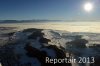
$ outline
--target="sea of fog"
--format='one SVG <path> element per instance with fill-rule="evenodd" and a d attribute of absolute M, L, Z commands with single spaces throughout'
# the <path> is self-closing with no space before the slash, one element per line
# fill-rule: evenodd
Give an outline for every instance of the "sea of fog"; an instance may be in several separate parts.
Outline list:
<path fill-rule="evenodd" d="M 0 27 L 18 27 L 17 31 L 18 30 L 20 30 L 28 28 L 34 28 L 43 29 L 47 29 L 60 30 L 68 31 L 73 32 L 89 32 L 96 33 L 100 33 L 100 22 L 39 22 L 35 23 L 37 22 L 33 23 L 27 23 L 29 22 L 25 23 L 2 23 L 1 22 Z"/>

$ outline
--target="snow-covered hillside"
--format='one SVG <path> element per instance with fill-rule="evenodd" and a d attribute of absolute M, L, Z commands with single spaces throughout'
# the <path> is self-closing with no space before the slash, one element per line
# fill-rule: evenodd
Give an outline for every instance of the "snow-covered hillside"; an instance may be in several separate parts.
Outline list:
<path fill-rule="evenodd" d="M 41 29 L 37 29 L 31 28 L 29 29 L 25 29 L 21 31 L 17 31 L 8 33 L 4 33 L 0 34 L 0 64 L 3 66 L 96 66 L 100 63 L 98 63 L 100 60 L 100 42 L 99 44 L 100 38 L 100 34 L 92 33 L 73 33 L 65 31 L 51 30 Z M 51 63 L 46 63 L 46 57 L 52 58 L 52 59 L 56 58 L 59 59 L 68 58 L 75 58 L 77 62 L 75 63 L 57 63 L 55 64 Z M 78 63 L 79 59 L 78 57 L 94 57 L 95 62 L 93 63 L 82 63 L 80 64 Z M 92 60 L 91 58 L 90 60 Z"/>

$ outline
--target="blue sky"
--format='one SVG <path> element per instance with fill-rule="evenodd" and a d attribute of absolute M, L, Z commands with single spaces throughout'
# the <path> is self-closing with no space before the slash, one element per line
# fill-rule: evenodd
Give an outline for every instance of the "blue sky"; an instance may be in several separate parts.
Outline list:
<path fill-rule="evenodd" d="M 100 18 L 100 13 L 99 15 L 100 9 L 100 0 L 0 0 L 0 20 L 5 20 L 9 19 L 10 21 L 10 19 L 17 20 L 23 20 L 38 19 L 42 19 L 57 20 L 99 20 Z M 92 12 L 88 13 L 85 11 L 84 11 L 83 7 L 84 3 L 86 3 L 87 2 L 92 2 L 94 4 L 94 8 Z"/>

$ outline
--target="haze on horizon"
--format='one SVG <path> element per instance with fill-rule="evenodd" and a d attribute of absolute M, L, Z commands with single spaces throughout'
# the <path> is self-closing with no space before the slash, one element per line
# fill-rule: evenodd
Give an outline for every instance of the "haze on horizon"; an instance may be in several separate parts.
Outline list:
<path fill-rule="evenodd" d="M 35 22 L 29 23 L 29 21 L 25 23 L 21 23 L 20 21 L 18 25 L 18 21 L 16 25 L 16 21 L 15 21 L 11 23 L 9 23 L 9 22 L 5 24 L 3 23 L 1 24 L 0 22 L 0 27 L 19 27 L 19 31 L 20 29 L 31 28 L 47 29 L 62 30 L 63 30 L 71 32 L 93 32 L 100 33 L 100 21 L 99 23 L 100 19 L 100 14 L 99 16 L 100 8 L 100 3 L 99 5 L 100 0 L 0 0 L 0 20 L 34 20 L 32 19 L 39 20 L 65 20 L 65 22 L 61 21 L 62 22 L 55 22 L 57 21 L 49 22 L 48 24 L 48 21 L 43 23 L 41 22 L 42 23 L 38 22 Z M 66 22 L 67 21 L 69 22 Z"/>
<path fill-rule="evenodd" d="M 41 19 L 54 20 L 80 20 L 80 21 L 84 20 L 82 21 L 87 20 L 89 21 L 94 20 L 98 21 L 100 20 L 100 16 L 99 14 L 100 10 L 99 6 L 100 8 L 100 3 L 99 5 L 100 0 L 0 0 L 0 20 L 26 20 L 39 19 L 43 20 Z M 88 2 L 93 3 L 93 8 L 91 12 L 87 12 L 85 11 L 83 5 L 84 7 L 85 2 L 86 3 Z"/>

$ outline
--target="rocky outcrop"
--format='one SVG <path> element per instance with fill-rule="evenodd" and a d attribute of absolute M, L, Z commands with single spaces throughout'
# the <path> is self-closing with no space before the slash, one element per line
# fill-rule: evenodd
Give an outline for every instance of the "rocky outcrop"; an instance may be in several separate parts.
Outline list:
<path fill-rule="evenodd" d="M 25 49 L 27 52 L 26 54 L 28 54 L 26 55 L 32 58 L 34 58 L 34 57 L 38 59 L 40 61 L 41 65 L 42 66 L 60 66 L 58 65 L 63 66 L 71 66 L 71 64 L 70 63 L 66 63 L 58 64 L 60 63 L 55 64 L 51 63 L 46 63 L 46 59 L 45 61 L 46 57 L 51 57 L 49 56 L 48 56 L 46 52 L 45 51 L 41 51 L 29 45 L 27 45 L 26 44 Z M 52 45 L 49 46 L 45 48 L 53 49 L 55 51 L 56 55 L 55 59 L 56 57 L 57 59 L 60 58 L 60 59 L 63 58 L 61 59 L 66 58 L 66 56 L 65 52 L 62 52 L 64 51 L 58 48 L 56 47 L 58 46 Z"/>
<path fill-rule="evenodd" d="M 84 39 L 87 37 L 83 38 L 79 35 L 73 34 L 72 35 L 67 33 L 63 36 L 63 32 L 57 31 L 48 30 L 38 29 L 31 28 L 29 29 L 25 29 L 21 31 L 13 32 L 5 34 L 2 35 L 5 35 L 0 38 L 5 41 L 6 41 L 5 39 L 7 36 L 7 42 L 1 46 L 0 47 L 0 64 L 2 64 L 2 66 L 73 66 L 71 65 L 76 66 L 83 66 L 81 65 L 85 66 L 99 66 L 100 56 L 99 52 L 100 50 L 100 46 L 96 44 L 91 47 L 87 47 L 86 44 L 88 44 L 88 40 Z M 92 57 L 92 55 L 95 59 L 95 62 L 88 65 L 84 64 L 80 64 L 76 63 L 77 65 L 69 63 L 55 63 L 57 64 L 51 63 L 46 63 L 45 61 L 47 56 L 48 57 L 52 59 L 56 58 L 57 59 L 63 59 L 65 58 L 70 59 L 72 57 L 76 58 L 80 57 L 84 57 L 82 56 L 87 57 Z M 4 39 L 1 38 L 3 37 Z"/>

